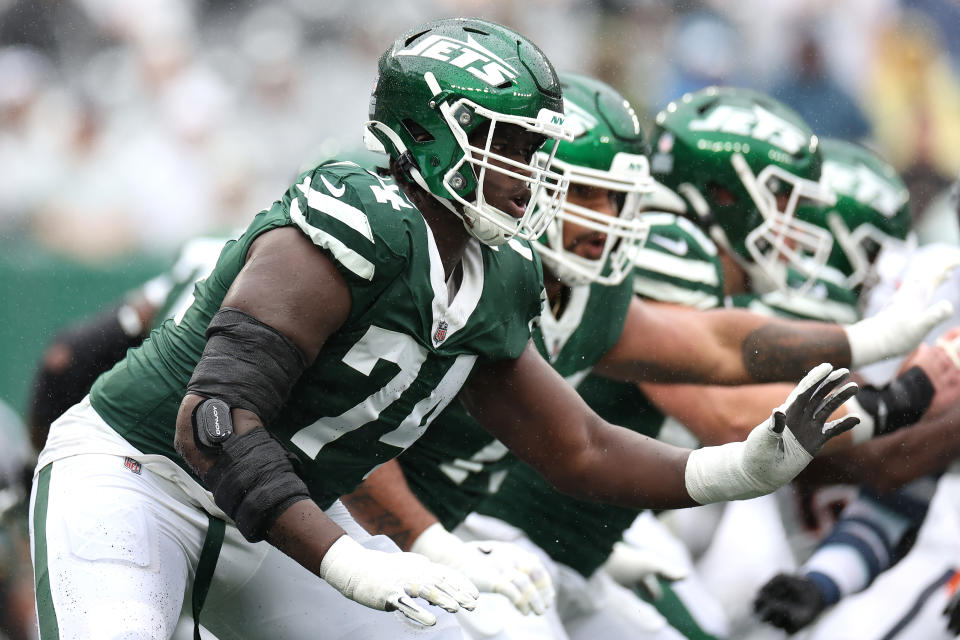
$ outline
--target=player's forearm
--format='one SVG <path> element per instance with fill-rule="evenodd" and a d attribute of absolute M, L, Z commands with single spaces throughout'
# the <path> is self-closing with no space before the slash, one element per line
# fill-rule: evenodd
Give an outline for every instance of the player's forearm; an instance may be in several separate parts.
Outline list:
<path fill-rule="evenodd" d="M 361 526 L 371 533 L 385 535 L 391 538 L 404 550 L 409 550 L 420 534 L 438 520 L 415 496 L 410 489 L 396 460 L 391 460 L 381 466 L 366 478 L 364 482 L 352 493 L 340 499 Z"/>
<path fill-rule="evenodd" d="M 316 575 L 320 576 L 321 563 L 325 554 L 336 540 L 345 534 L 344 530 L 327 516 L 314 501 L 304 500 L 294 504 L 281 514 L 269 529 L 266 540 L 297 562 Z"/>
<path fill-rule="evenodd" d="M 816 322 L 770 320 L 746 332 L 740 344 L 740 357 L 747 375 L 752 382 L 792 381 L 800 378 L 810 369 L 822 362 L 827 362 L 839 367 L 849 367 L 851 360 L 850 345 L 843 327 Z"/>
<path fill-rule="evenodd" d="M 651 439 L 624 428 L 600 422 L 598 417 L 598 425 L 591 430 L 592 434 L 588 444 L 575 456 L 571 456 L 561 464 L 554 464 L 538 470 L 557 490 L 582 500 L 604 502 L 634 508 L 683 508 L 698 504 L 689 495 L 685 482 L 686 461 L 690 451 Z"/>

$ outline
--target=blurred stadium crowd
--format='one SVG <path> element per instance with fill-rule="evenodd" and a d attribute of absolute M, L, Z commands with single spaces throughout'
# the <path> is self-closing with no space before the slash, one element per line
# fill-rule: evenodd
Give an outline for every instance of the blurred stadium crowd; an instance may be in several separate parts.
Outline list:
<path fill-rule="evenodd" d="M 440 16 L 477 15 L 514 27 L 542 47 L 558 70 L 580 71 L 608 81 L 645 111 L 645 125 L 670 100 L 710 84 L 725 84 L 762 90 L 795 108 L 819 135 L 866 143 L 892 163 L 909 187 L 915 228 L 921 243 L 934 240 L 960 245 L 960 232 L 948 192 L 960 169 L 960 40 L 949 28 L 960 23 L 960 4 L 954 0 L 766 0 L 657 2 L 653 0 L 410 0 L 390 3 L 363 0 L 0 0 L 0 247 L 33 246 L 75 262 L 95 263 L 130 255 L 167 259 L 191 237 L 237 228 L 281 195 L 298 171 L 328 157 L 362 157 L 361 131 L 378 54 L 406 26 Z M 8 527 L 0 537 L 7 563 L 0 568 L 0 638 L 33 638 L 31 579 L 26 538 Z M 4 409 L 4 401 L 19 410 L 24 399 L 0 385 L 0 420 L 11 444 L 0 448 L 30 457 L 15 412 Z M 22 378 L 31 375 L 36 362 L 21 362 Z"/>
<path fill-rule="evenodd" d="M 96 258 L 132 251 L 169 253 L 193 234 L 234 226 L 273 200 L 301 166 L 357 147 L 378 48 L 399 26 L 440 15 L 482 15 L 517 28 L 542 46 L 559 69 L 590 73 L 611 83 L 651 114 L 682 93 L 714 83 L 763 89 L 794 107 L 822 135 L 869 141 L 902 172 L 910 186 L 921 229 L 926 206 L 960 169 L 960 85 L 957 78 L 960 48 L 941 28 L 960 19 L 960 7 L 949 0 L 857 0 L 845 2 L 774 0 L 681 2 L 537 0 L 529 2 L 446 0 L 383 3 L 370 0 L 284 0 L 270 3 L 218 0 L 89 0 L 55 1 L 3 0 L 0 11 L 0 234 L 30 239 L 75 257 Z"/>

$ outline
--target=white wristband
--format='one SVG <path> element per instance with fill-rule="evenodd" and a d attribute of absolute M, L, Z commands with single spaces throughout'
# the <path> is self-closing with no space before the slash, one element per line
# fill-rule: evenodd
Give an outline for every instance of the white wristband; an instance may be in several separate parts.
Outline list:
<path fill-rule="evenodd" d="M 875 422 L 873 416 L 868 413 L 854 397 L 847 401 L 844 406 L 847 408 L 847 415 L 853 415 L 859 418 L 861 421 L 850 430 L 852 440 L 854 444 L 859 444 L 873 438 L 875 431 Z"/>

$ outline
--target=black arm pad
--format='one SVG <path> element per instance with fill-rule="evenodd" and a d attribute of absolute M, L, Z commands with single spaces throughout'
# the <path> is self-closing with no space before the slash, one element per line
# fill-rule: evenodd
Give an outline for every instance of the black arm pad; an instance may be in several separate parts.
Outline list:
<path fill-rule="evenodd" d="M 873 418 L 875 422 L 874 436 L 878 436 L 917 422 L 930 406 L 935 392 L 932 382 L 919 366 L 914 366 L 905 372 L 890 384 L 880 389 L 870 386 L 863 386 L 856 396 L 858 402 Z"/>
<path fill-rule="evenodd" d="M 311 499 L 305 483 L 295 472 L 296 457 L 290 452 L 263 427 L 258 427 L 240 436 L 232 436 L 223 443 L 221 452 L 204 478 L 204 483 L 213 494 L 216 504 L 235 521 L 240 532 L 250 542 L 262 541 L 276 520 L 288 507 L 302 500 Z"/>
<path fill-rule="evenodd" d="M 207 330 L 207 345 L 187 387 L 187 392 L 207 398 L 220 398 L 232 408 L 242 408 L 254 412 L 264 424 L 270 424 L 282 407 L 295 383 L 308 364 L 304 355 L 291 340 L 276 330 L 240 310 L 224 307 L 214 315 Z"/>

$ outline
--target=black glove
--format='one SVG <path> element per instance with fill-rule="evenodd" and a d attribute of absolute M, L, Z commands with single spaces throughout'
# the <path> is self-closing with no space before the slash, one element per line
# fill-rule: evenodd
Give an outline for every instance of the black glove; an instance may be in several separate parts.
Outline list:
<path fill-rule="evenodd" d="M 953 594 L 943 612 L 947 619 L 947 629 L 952 633 L 956 635 L 960 635 L 960 589 Z"/>
<path fill-rule="evenodd" d="M 806 578 L 787 574 L 778 574 L 767 582 L 759 591 L 754 602 L 754 610 L 760 619 L 791 634 L 800 630 L 816 618 L 827 606 L 822 593 L 812 581 Z"/>

